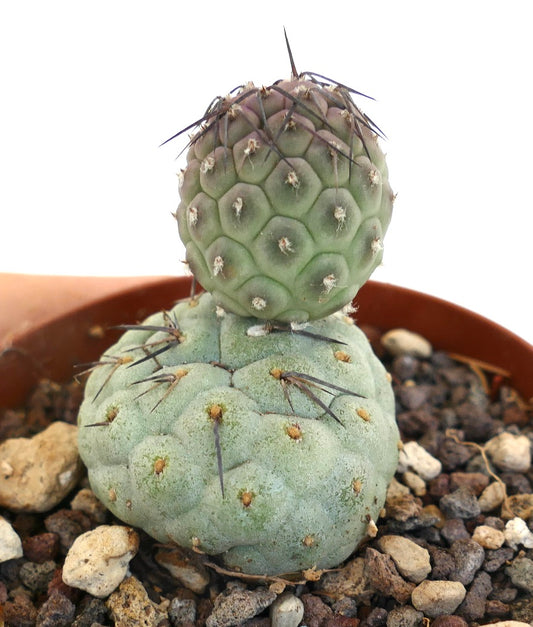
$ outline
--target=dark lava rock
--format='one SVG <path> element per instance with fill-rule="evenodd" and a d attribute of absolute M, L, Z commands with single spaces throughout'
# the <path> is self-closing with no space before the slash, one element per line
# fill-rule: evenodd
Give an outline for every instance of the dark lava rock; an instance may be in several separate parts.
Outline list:
<path fill-rule="evenodd" d="M 485 558 L 485 550 L 476 542 L 467 538 L 467 540 L 458 540 L 451 545 L 450 552 L 455 561 L 455 567 L 450 574 L 450 580 L 459 582 L 466 586 L 471 583 L 475 575 L 482 565 Z"/>
<path fill-rule="evenodd" d="M 481 571 L 475 577 L 466 595 L 465 599 L 459 607 L 457 613 L 464 617 L 469 622 L 476 621 L 482 618 L 485 614 L 485 607 L 488 595 L 492 592 L 492 586 L 491 577 L 487 572 Z"/>
<path fill-rule="evenodd" d="M 75 615 L 75 605 L 66 597 L 59 592 L 55 592 L 44 602 L 39 611 L 37 617 L 37 624 L 40 627 L 67 627 L 71 626 Z"/>
<path fill-rule="evenodd" d="M 467 487 L 463 486 L 452 492 L 442 497 L 439 502 L 439 507 L 448 519 L 461 518 L 468 519 L 477 517 L 481 512 L 478 500 L 473 492 Z"/>

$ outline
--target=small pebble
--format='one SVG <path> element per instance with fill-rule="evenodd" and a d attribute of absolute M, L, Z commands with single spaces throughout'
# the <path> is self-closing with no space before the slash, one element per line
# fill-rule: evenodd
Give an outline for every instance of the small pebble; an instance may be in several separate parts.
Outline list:
<path fill-rule="evenodd" d="M 46 592 L 55 572 L 57 565 L 54 561 L 46 561 L 46 562 L 39 564 L 31 562 L 26 562 L 21 565 L 19 572 L 20 579 L 25 586 L 34 593 L 41 593 Z"/>
<path fill-rule="evenodd" d="M 388 613 L 384 608 L 378 607 L 374 607 L 370 612 L 366 618 L 361 624 L 361 627 L 381 627 L 386 624 Z"/>
<path fill-rule="evenodd" d="M 418 369 L 419 363 L 417 359 L 411 355 L 403 354 L 404 355 L 399 355 L 392 360 L 391 371 L 399 380 L 404 381 L 414 377 Z"/>
<path fill-rule="evenodd" d="M 133 529 L 117 525 L 110 526 L 102 525 L 91 531 L 84 533 L 75 540 L 66 557 L 63 568 L 63 581 L 69 586 L 81 589 L 99 598 L 105 597 L 112 593 L 124 578 L 127 572 L 129 563 L 136 553 L 139 546 L 139 537 Z"/>
<path fill-rule="evenodd" d="M 505 585 L 498 582 L 499 585 L 495 585 L 491 594 L 491 599 L 497 600 L 506 604 L 509 604 L 515 601 L 518 595 L 519 591 L 517 588 L 511 585 Z"/>
<path fill-rule="evenodd" d="M 171 602 L 168 611 L 168 617 L 173 625 L 182 625 L 186 624 L 195 625 L 197 614 L 196 603 L 194 599 L 188 598 L 174 597 Z"/>
<path fill-rule="evenodd" d="M 529 597 L 521 598 L 515 601 L 509 608 L 511 616 L 514 620 L 522 621 L 531 624 L 533 623 L 533 598 Z"/>
<path fill-rule="evenodd" d="M 357 601 L 353 598 L 345 597 L 332 603 L 331 607 L 335 614 L 341 615 L 345 617 L 353 618 L 357 617 L 358 611 L 358 606 Z"/>
<path fill-rule="evenodd" d="M 436 477 L 428 483 L 428 489 L 430 496 L 437 500 L 446 494 L 450 494 L 450 476 L 446 473 L 442 473 Z"/>
<path fill-rule="evenodd" d="M 75 620 L 72 625 L 75 627 L 94 627 L 94 625 L 103 624 L 107 623 L 109 617 L 109 613 L 103 600 L 88 596 L 78 605 L 78 613 Z"/>
<path fill-rule="evenodd" d="M 492 590 L 491 576 L 486 572 L 481 571 L 475 577 L 466 594 L 464 601 L 459 607 L 457 611 L 460 615 L 466 619 L 469 623 L 480 620 L 485 614 L 485 607 L 487 599 Z"/>
<path fill-rule="evenodd" d="M 5 625 L 11 627 L 34 627 L 37 615 L 37 611 L 30 599 L 26 594 L 15 593 L 12 600 L 9 600 L 4 603 L 2 607 L 3 611 L 2 619 L 5 621 Z"/>
<path fill-rule="evenodd" d="M 58 421 L 53 423 L 44 430 L 31 438 L 14 438 L 6 440 L 0 445 L 0 454 L 3 470 L 0 474 L 0 505 L 14 512 L 45 512 L 56 506 L 76 485 L 82 474 L 82 466 L 77 447 L 77 426 Z"/>
<path fill-rule="evenodd" d="M 353 598 L 362 603 L 368 603 L 373 593 L 368 584 L 368 580 L 365 574 L 365 560 L 361 557 L 356 557 L 348 562 L 343 568 L 324 573 L 316 587 L 325 595 L 329 598 L 337 600 L 347 597 Z"/>
<path fill-rule="evenodd" d="M 214 603 L 213 610 L 206 622 L 206 627 L 227 627 L 240 624 L 252 618 L 271 605 L 276 598 L 276 594 L 268 589 L 261 587 L 251 590 L 243 588 L 239 585 L 228 585 L 227 589 L 216 597 Z"/>
<path fill-rule="evenodd" d="M 311 594 L 303 594 L 301 597 L 304 607 L 303 625 L 310 627 L 320 627 L 329 623 L 329 622 L 333 617 L 333 612 L 330 606 L 325 603 L 321 598 Z"/>
<path fill-rule="evenodd" d="M 403 474 L 402 478 L 404 482 L 412 491 L 416 496 L 420 497 L 424 496 L 427 492 L 427 488 L 426 483 L 419 475 L 411 471 L 407 471 Z"/>
<path fill-rule="evenodd" d="M 65 509 L 59 509 L 45 518 L 45 527 L 49 533 L 55 533 L 59 539 L 61 549 L 65 552 L 69 550 L 76 538 L 90 529 L 92 525 L 91 519 L 81 511 Z"/>
<path fill-rule="evenodd" d="M 486 525 L 479 525 L 474 530 L 472 536 L 472 540 L 476 542 L 486 549 L 498 549 L 505 543 L 505 536 L 502 531 Z"/>
<path fill-rule="evenodd" d="M 439 506 L 447 518 L 461 518 L 468 519 L 477 517 L 481 512 L 480 506 L 476 497 L 468 487 L 461 487 L 456 490 L 442 497 L 439 502 Z"/>
<path fill-rule="evenodd" d="M 406 521 L 414 517 L 420 516 L 422 512 L 422 507 L 420 499 L 409 493 L 391 497 L 387 496 L 385 505 L 387 514 L 388 517 L 393 519 L 396 521 Z"/>
<path fill-rule="evenodd" d="M 20 538 L 11 525 L 4 517 L 0 516 L 0 563 L 13 559 L 21 558 L 23 555 L 22 543 Z"/>
<path fill-rule="evenodd" d="M 411 470 L 420 476 L 423 480 L 428 481 L 435 478 L 442 470 L 442 463 L 429 453 L 419 444 L 415 440 L 405 443 L 399 455 L 399 472 L 404 472 Z"/>
<path fill-rule="evenodd" d="M 533 534 L 524 520 L 518 517 L 515 517 L 507 522 L 505 526 L 504 535 L 505 542 L 510 548 L 517 549 L 521 544 L 526 548 L 533 548 Z"/>
<path fill-rule="evenodd" d="M 411 599 L 414 607 L 422 612 L 428 617 L 432 618 L 442 615 L 453 614 L 464 599 L 466 594 L 466 589 L 462 583 L 454 581 L 437 581 L 427 580 L 422 582 L 413 590 Z"/>
<path fill-rule="evenodd" d="M 71 626 L 75 615 L 76 607 L 72 601 L 57 591 L 47 598 L 39 610 L 36 621 L 37 627 L 67 627 Z"/>
<path fill-rule="evenodd" d="M 447 472 L 450 472 L 464 466 L 474 455 L 472 448 L 464 444 L 457 442 L 454 438 L 448 437 L 439 443 L 437 452 L 435 453 L 442 464 L 443 470 Z"/>
<path fill-rule="evenodd" d="M 391 533 L 400 535 L 407 532 L 425 529 L 441 524 L 443 516 L 437 506 L 429 505 L 417 511 L 415 511 L 413 515 L 404 519 L 389 520 L 388 529 Z M 403 514 L 408 513 L 404 510 Z M 395 515 L 393 518 L 397 518 Z"/>
<path fill-rule="evenodd" d="M 498 530 L 503 532 L 505 527 L 505 523 L 500 517 L 496 516 L 487 516 L 485 517 L 484 518 L 484 524 Z"/>
<path fill-rule="evenodd" d="M 531 446 L 529 438 L 523 435 L 514 435 L 508 432 L 502 432 L 487 442 L 485 446 L 485 450 L 492 460 L 495 466 L 501 470 L 513 472 L 527 472 L 531 464 Z"/>
<path fill-rule="evenodd" d="M 418 334 L 402 328 L 397 328 L 389 331 L 382 336 L 381 341 L 384 348 L 393 356 L 408 355 L 420 358 L 429 358 L 432 354 L 432 346 L 425 338 Z"/>
<path fill-rule="evenodd" d="M 58 534 L 46 532 L 34 536 L 30 536 L 25 538 L 22 544 L 25 558 L 32 562 L 41 563 L 50 560 L 54 560 L 58 554 L 59 546 L 59 539 Z"/>
<path fill-rule="evenodd" d="M 167 612 L 160 609 L 149 597 L 144 587 L 139 580 L 132 576 L 124 580 L 120 585 L 109 597 L 106 602 L 106 607 L 110 610 L 114 623 L 115 627 L 160 627 L 168 617 Z"/>
<path fill-rule="evenodd" d="M 405 496 L 410 494 L 410 490 L 409 487 L 400 482 L 394 477 L 393 477 L 387 489 L 386 498 L 389 499 L 393 499 L 393 498 Z"/>
<path fill-rule="evenodd" d="M 97 523 L 102 524 L 106 522 L 108 512 L 105 506 L 98 500 L 93 491 L 87 488 L 83 488 L 77 492 L 70 504 L 72 510 L 78 510 L 86 514 Z"/>
<path fill-rule="evenodd" d="M 439 419 L 431 413 L 420 408 L 419 410 L 401 411 L 397 414 L 397 420 L 399 428 L 404 437 L 405 441 L 419 438 L 428 432 L 439 428 Z"/>
<path fill-rule="evenodd" d="M 479 496 L 489 483 L 489 477 L 485 474 L 477 472 L 452 472 L 450 476 L 450 490 L 453 491 L 460 487 L 465 486 L 471 489 L 476 496 Z"/>
<path fill-rule="evenodd" d="M 456 541 L 470 538 L 470 535 L 466 528 L 463 518 L 450 518 L 446 520 L 441 529 L 441 534 L 450 545 Z"/>
<path fill-rule="evenodd" d="M 498 481 L 494 481 L 485 488 L 479 497 L 478 501 L 481 512 L 491 512 L 502 504 L 506 495 L 505 486 Z"/>
<path fill-rule="evenodd" d="M 485 605 L 485 612 L 487 617 L 494 618 L 504 618 L 509 616 L 510 612 L 510 606 L 500 601 L 493 599 L 488 599 Z"/>
<path fill-rule="evenodd" d="M 408 410 L 415 410 L 419 409 L 428 401 L 429 391 L 428 387 L 413 384 L 409 381 L 403 384 L 397 392 L 397 395 L 402 405 Z"/>
<path fill-rule="evenodd" d="M 272 627 L 297 627 L 300 623 L 304 614 L 304 604 L 298 597 L 290 593 L 286 593 L 281 595 L 274 601 L 270 607 L 270 615 Z"/>
<path fill-rule="evenodd" d="M 505 573 L 511 578 L 513 585 L 525 591 L 529 594 L 533 594 L 533 562 L 531 559 L 524 557 L 517 557 L 512 563 L 512 564 L 505 569 Z"/>
<path fill-rule="evenodd" d="M 411 540 L 402 536 L 392 535 L 387 535 L 381 537 L 378 541 L 378 545 L 381 550 L 392 558 L 400 574 L 407 579 L 415 583 L 419 583 L 426 578 L 431 571 L 430 556 L 428 551 Z"/>
<path fill-rule="evenodd" d="M 527 520 L 533 516 L 533 494 L 517 494 L 510 496 L 504 501 L 501 512 L 502 518 L 509 519 L 517 517 Z"/>
<path fill-rule="evenodd" d="M 459 540 L 453 543 L 450 548 L 450 552 L 455 561 L 455 567 L 450 574 L 450 580 L 459 582 L 466 586 L 471 583 L 475 575 L 483 564 L 485 557 L 484 549 L 476 542 L 470 539 L 465 540 Z"/>
<path fill-rule="evenodd" d="M 501 621 L 490 623 L 490 627 L 531 627 L 531 625 L 532 624 L 514 620 L 504 620 L 506 621 Z"/>
<path fill-rule="evenodd" d="M 424 616 L 423 612 L 417 610 L 408 604 L 403 606 L 400 606 L 393 609 L 388 614 L 386 623 L 387 627 L 418 627 L 423 624 Z"/>
<path fill-rule="evenodd" d="M 389 555 L 383 554 L 369 547 L 365 553 L 365 573 L 371 586 L 376 590 L 388 596 L 391 596 L 401 603 L 405 603 L 409 598 L 414 587 L 413 583 L 405 581 L 399 574 L 396 568 L 393 560 Z"/>
<path fill-rule="evenodd" d="M 527 477 L 523 473 L 509 472 L 502 472 L 500 475 L 500 479 L 505 483 L 508 495 L 521 495 L 530 494 L 533 492 L 532 485 Z"/>
<path fill-rule="evenodd" d="M 186 588 L 198 594 L 203 594 L 210 580 L 209 574 L 207 570 L 195 555 L 188 554 L 185 550 L 178 547 L 173 547 L 169 549 L 163 548 L 158 550 L 155 556 L 155 560 L 163 567 Z"/>
<path fill-rule="evenodd" d="M 500 569 L 505 563 L 510 561 L 514 557 L 515 551 L 509 547 L 504 547 L 494 550 L 486 550 L 486 557 L 482 568 L 487 572 L 491 573 Z"/>
<path fill-rule="evenodd" d="M 494 433 L 494 421 L 484 408 L 480 407 L 472 402 L 467 401 L 459 405 L 456 409 L 456 413 L 464 435 L 464 439 L 468 441 L 484 442 Z"/>

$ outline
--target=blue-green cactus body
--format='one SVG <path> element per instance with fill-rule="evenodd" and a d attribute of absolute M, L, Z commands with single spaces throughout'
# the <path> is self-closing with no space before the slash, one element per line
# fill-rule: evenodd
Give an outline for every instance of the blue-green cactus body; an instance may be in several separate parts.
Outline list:
<path fill-rule="evenodd" d="M 348 89 L 339 85 L 327 85 L 302 77 L 260 89 L 249 83 L 236 94 L 217 101 L 206 116 L 206 123 L 193 138 L 180 184 L 181 200 L 176 215 L 189 266 L 201 285 L 227 310 L 244 316 L 298 322 L 325 317 L 349 303 L 382 259 L 384 236 L 389 224 L 394 197 L 389 183 L 385 158 L 378 144 L 378 138 L 367 118 L 354 105 Z"/>
<path fill-rule="evenodd" d="M 387 374 L 363 334 L 350 319 L 337 314 L 306 326 L 305 334 L 287 330 L 266 332 L 259 320 L 221 312 L 212 296 L 205 293 L 195 300 L 179 302 L 172 311 L 153 315 L 137 329 L 128 331 L 108 350 L 87 381 L 85 398 L 79 414 L 79 446 L 93 490 L 104 504 L 125 523 L 142 528 L 159 541 L 175 543 L 219 556 L 227 567 L 258 574 L 277 574 L 315 567 L 332 568 L 348 557 L 365 535 L 369 521 L 378 517 L 388 483 L 396 470 L 398 433 L 394 417 L 394 400 Z"/>

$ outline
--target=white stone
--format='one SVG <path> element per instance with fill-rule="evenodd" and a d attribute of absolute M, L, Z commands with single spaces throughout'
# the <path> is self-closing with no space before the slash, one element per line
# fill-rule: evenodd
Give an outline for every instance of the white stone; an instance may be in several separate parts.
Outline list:
<path fill-rule="evenodd" d="M 389 555 L 393 560 L 399 572 L 406 578 L 416 583 L 423 581 L 431 571 L 430 555 L 428 551 L 414 542 L 405 537 L 394 535 L 388 535 L 380 537 L 378 544 L 381 551 Z"/>
<path fill-rule="evenodd" d="M 389 331 L 382 336 L 381 341 L 382 345 L 390 354 L 395 356 L 406 355 L 422 358 L 429 358 L 432 353 L 432 346 L 425 338 L 418 334 L 401 328 L 397 328 Z"/>
<path fill-rule="evenodd" d="M 500 621 L 492 623 L 490 623 L 490 627 L 531 627 L 531 624 L 526 622 L 511 620 L 507 620 L 505 621 Z"/>
<path fill-rule="evenodd" d="M 44 430 L 31 438 L 13 438 L 5 440 L 0 446 L 0 458 L 3 462 L 3 469 L 11 468 L 9 473 L 0 474 L 0 505 L 17 512 L 46 512 L 58 504 L 75 486 L 82 474 L 82 466 L 77 447 L 77 427 L 57 420 Z"/>
<path fill-rule="evenodd" d="M 415 441 L 411 441 L 404 444 L 402 449 L 399 454 L 399 460 L 398 471 L 404 473 L 410 469 L 420 476 L 423 480 L 428 481 L 436 477 L 441 473 L 442 465 L 440 461 L 434 457 Z"/>
<path fill-rule="evenodd" d="M 304 614 L 304 606 L 302 601 L 292 593 L 286 593 L 277 597 L 270 608 L 271 627 L 297 627 L 300 623 Z"/>
<path fill-rule="evenodd" d="M 517 549 L 519 545 L 523 545 L 526 548 L 533 548 L 533 534 L 524 520 L 518 517 L 516 517 L 506 522 L 504 533 L 505 543 L 513 549 Z"/>
<path fill-rule="evenodd" d="M 424 496 L 427 492 L 427 488 L 426 483 L 419 475 L 411 471 L 407 471 L 403 474 L 402 478 L 404 482 L 411 490 L 415 495 L 420 497 Z"/>
<path fill-rule="evenodd" d="M 487 525 L 480 525 L 475 528 L 472 539 L 486 549 L 498 549 L 505 543 L 505 536 L 503 532 Z"/>
<path fill-rule="evenodd" d="M 412 604 L 417 610 L 421 611 L 428 617 L 433 618 L 442 615 L 452 615 L 464 599 L 466 594 L 466 590 L 463 584 L 459 582 L 438 580 L 427 580 L 420 583 L 413 591 L 411 597 Z"/>
<path fill-rule="evenodd" d="M 131 528 L 117 525 L 102 525 L 79 536 L 69 550 L 65 559 L 63 570 L 63 580 L 67 585 L 83 590 L 96 597 L 101 598 L 109 596 L 124 579 L 128 571 L 128 565 L 137 552 L 139 545 L 139 538 L 136 532 Z"/>
<path fill-rule="evenodd" d="M 524 435 L 516 435 L 506 432 L 502 432 L 487 442 L 485 448 L 486 451 L 496 466 L 503 471 L 523 473 L 529 470 L 531 463 L 531 445 L 528 437 Z"/>
<path fill-rule="evenodd" d="M 17 559 L 23 556 L 23 552 L 21 540 L 20 538 L 11 525 L 6 519 L 0 516 L 0 563 L 6 561 L 13 559 Z"/>
<path fill-rule="evenodd" d="M 502 504 L 506 496 L 506 492 L 504 484 L 498 481 L 494 481 L 485 488 L 478 499 L 479 506 L 482 512 L 489 512 Z"/>

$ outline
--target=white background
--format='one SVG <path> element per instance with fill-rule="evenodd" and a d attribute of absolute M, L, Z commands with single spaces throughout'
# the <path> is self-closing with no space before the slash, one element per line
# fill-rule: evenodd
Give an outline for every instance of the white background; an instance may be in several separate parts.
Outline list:
<path fill-rule="evenodd" d="M 531 261 L 533 217 L 532 169 L 533 165 L 533 38 L 531 33 L 530 0 L 500 2 L 469 0 L 400 0 L 289 2 L 101 0 L 60 2 L 19 0 L 0 4 L 0 272 L 91 275 L 182 275 L 183 252 L 171 214 L 178 204 L 177 172 L 184 161 L 175 159 L 184 144 L 178 142 L 159 148 L 162 141 L 201 115 L 214 96 L 222 95 L 248 79 L 263 85 L 291 74 L 282 32 L 286 26 L 299 72 L 312 69 L 374 96 L 377 102 L 358 101 L 365 111 L 384 128 L 392 186 L 398 194 L 393 220 L 385 241 L 385 261 L 372 278 L 428 292 L 477 311 L 533 342 Z"/>

